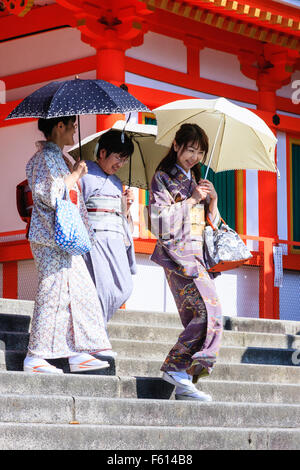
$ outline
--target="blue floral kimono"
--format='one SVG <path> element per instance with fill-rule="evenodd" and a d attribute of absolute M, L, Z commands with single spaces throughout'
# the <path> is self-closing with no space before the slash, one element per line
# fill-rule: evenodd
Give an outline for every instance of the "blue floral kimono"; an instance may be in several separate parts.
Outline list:
<path fill-rule="evenodd" d="M 64 198 L 66 190 L 64 179 L 70 172 L 63 157 L 61 150 L 57 145 L 51 142 L 42 141 L 37 144 L 38 150 L 28 163 L 26 167 L 26 172 L 33 199 L 33 208 L 29 233 L 29 239 L 38 275 L 38 287 L 35 302 L 29 343 L 28 354 L 47 359 L 73 356 L 82 351 L 92 352 L 111 348 L 105 329 L 102 311 L 95 288 L 85 264 L 81 256 L 73 256 L 61 250 L 55 243 L 55 218 L 56 200 Z M 73 190 L 77 192 L 78 209 L 93 243 L 94 234 L 89 225 L 86 209 L 79 188 L 76 184 Z"/>

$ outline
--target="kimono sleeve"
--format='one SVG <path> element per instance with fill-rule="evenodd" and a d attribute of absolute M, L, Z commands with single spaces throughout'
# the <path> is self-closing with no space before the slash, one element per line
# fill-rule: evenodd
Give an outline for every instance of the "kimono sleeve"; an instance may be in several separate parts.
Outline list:
<path fill-rule="evenodd" d="M 168 189 L 166 180 L 161 172 L 156 172 L 152 181 L 150 195 L 150 206 L 151 228 L 152 233 L 159 239 L 163 241 L 172 241 L 186 239 L 190 236 L 190 222 L 188 205 L 185 201 L 175 202 Z"/>
<path fill-rule="evenodd" d="M 158 243 L 170 260 L 176 263 L 179 272 L 185 276 L 194 278 L 198 276 L 198 269 L 190 234 L 190 223 L 189 204 L 185 201 L 175 202 L 168 188 L 169 182 L 162 172 L 157 172 L 153 178 L 151 187 L 150 198 L 151 231 L 158 239 Z"/>
<path fill-rule="evenodd" d="M 49 209 L 56 210 L 56 203 L 57 199 L 64 199 L 66 192 L 66 186 L 64 180 L 64 176 L 59 173 L 53 162 L 46 162 L 42 152 L 38 152 L 29 162 L 26 168 L 26 172 L 30 188 L 31 188 L 34 204 L 41 205 Z"/>

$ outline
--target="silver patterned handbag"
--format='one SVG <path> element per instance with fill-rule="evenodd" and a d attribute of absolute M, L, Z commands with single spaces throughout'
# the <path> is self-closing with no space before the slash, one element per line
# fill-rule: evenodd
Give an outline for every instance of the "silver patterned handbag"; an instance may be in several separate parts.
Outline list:
<path fill-rule="evenodd" d="M 207 216 L 207 224 L 204 230 L 204 256 L 209 272 L 215 272 L 215 273 L 233 269 L 245 263 L 247 260 L 252 258 L 252 254 L 238 234 L 226 224 L 226 223 L 221 217 L 221 224 L 218 228 L 213 225 Z"/>

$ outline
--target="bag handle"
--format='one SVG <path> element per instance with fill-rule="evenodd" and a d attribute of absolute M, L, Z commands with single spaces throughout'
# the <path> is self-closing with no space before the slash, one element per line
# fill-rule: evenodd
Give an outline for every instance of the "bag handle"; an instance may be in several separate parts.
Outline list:
<path fill-rule="evenodd" d="M 207 222 L 211 227 L 215 232 L 217 229 L 218 228 L 214 226 L 211 221 L 208 215 L 207 214 L 206 219 Z M 224 225 L 227 225 L 223 218 L 220 215 L 220 220 L 222 221 Z"/>

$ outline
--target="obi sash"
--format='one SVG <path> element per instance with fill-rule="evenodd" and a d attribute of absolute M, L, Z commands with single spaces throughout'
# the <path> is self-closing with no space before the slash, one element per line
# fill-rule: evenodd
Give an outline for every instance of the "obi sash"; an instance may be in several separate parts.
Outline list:
<path fill-rule="evenodd" d="M 121 198 L 117 197 L 101 196 L 93 196 L 88 199 L 86 206 L 88 213 L 89 220 L 94 230 L 99 231 L 109 231 L 119 233 L 124 235 L 123 216 L 122 211 Z"/>
<path fill-rule="evenodd" d="M 190 208 L 190 232 L 191 240 L 203 241 L 203 233 L 205 226 L 205 209 L 204 204 L 199 203 Z"/>

